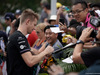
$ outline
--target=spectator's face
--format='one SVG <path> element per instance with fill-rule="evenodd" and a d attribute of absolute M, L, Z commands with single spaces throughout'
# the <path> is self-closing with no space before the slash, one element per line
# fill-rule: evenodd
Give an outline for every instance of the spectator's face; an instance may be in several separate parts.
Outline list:
<path fill-rule="evenodd" d="M 11 23 L 11 19 L 5 19 L 5 21 L 6 25 L 10 25 Z"/>
<path fill-rule="evenodd" d="M 85 22 L 88 11 L 87 7 L 86 9 L 83 9 L 82 5 L 80 3 L 76 5 L 74 5 L 72 6 L 72 10 L 74 17 L 77 21 L 78 22 Z"/>
<path fill-rule="evenodd" d="M 56 25 L 56 21 L 55 20 L 51 20 L 50 24 L 52 25 Z"/>
<path fill-rule="evenodd" d="M 72 35 L 75 36 L 76 32 L 76 29 L 74 27 L 70 27 L 68 28 Z"/>
<path fill-rule="evenodd" d="M 45 33 L 46 41 L 51 45 L 52 45 L 56 42 L 58 34 L 55 34 L 55 33 L 50 30 L 52 29 L 46 29 Z"/>
<path fill-rule="evenodd" d="M 72 13 L 68 13 L 68 17 L 69 23 L 73 18 L 74 20 L 74 17 Z"/>
<path fill-rule="evenodd" d="M 30 34 L 34 29 L 35 31 L 35 27 L 37 24 L 37 19 L 33 20 L 35 21 L 29 20 L 29 24 L 27 28 L 27 33 Z"/>
<path fill-rule="evenodd" d="M 18 17 L 21 16 L 16 14 L 15 16 L 18 20 Z"/>
<path fill-rule="evenodd" d="M 36 27 L 35 30 L 37 34 L 39 39 L 43 39 L 41 38 L 45 37 L 44 31 L 43 31 L 38 27 Z"/>

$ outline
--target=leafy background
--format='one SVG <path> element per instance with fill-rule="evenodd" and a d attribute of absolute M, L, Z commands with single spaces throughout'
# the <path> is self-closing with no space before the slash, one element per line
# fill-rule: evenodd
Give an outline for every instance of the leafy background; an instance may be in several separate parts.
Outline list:
<path fill-rule="evenodd" d="M 14 13 L 16 9 L 20 9 L 23 10 L 27 8 L 30 8 L 37 12 L 39 12 L 40 4 L 41 0 L 0 0 L 0 15 L 3 15 L 7 12 L 13 12 Z M 77 1 L 75 0 L 57 0 L 57 2 L 59 2 L 64 5 L 69 6 L 71 6 L 73 2 Z M 100 0 L 84 0 L 86 1 L 94 3 L 100 2 Z M 46 0 L 50 3 L 52 1 L 50 0 Z"/>

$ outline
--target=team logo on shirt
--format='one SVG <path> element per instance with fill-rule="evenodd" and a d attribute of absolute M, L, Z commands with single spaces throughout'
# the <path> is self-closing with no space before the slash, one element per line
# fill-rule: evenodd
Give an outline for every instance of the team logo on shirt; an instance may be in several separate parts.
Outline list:
<path fill-rule="evenodd" d="M 22 40 L 24 39 L 22 37 L 18 37 L 17 41 Z"/>
<path fill-rule="evenodd" d="M 20 45 L 20 49 L 23 49 L 27 46 L 24 45 Z"/>

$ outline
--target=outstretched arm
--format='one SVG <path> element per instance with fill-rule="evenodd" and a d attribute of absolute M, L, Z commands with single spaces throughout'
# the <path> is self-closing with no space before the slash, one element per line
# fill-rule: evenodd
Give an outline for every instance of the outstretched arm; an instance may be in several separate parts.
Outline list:
<path fill-rule="evenodd" d="M 83 45 L 84 44 L 80 43 L 76 45 L 73 53 L 73 62 L 76 63 L 84 64 L 84 62 L 81 57 L 82 49 L 83 49 Z M 84 29 L 82 32 L 82 34 L 79 39 L 80 40 L 84 42 L 86 42 L 87 38 L 89 38 L 90 35 L 93 30 L 93 29 L 89 27 L 89 28 Z"/>
<path fill-rule="evenodd" d="M 35 55 L 32 55 L 30 51 L 26 52 L 22 54 L 21 55 L 26 64 L 30 67 L 31 67 L 36 64 L 40 62 L 45 55 L 50 54 L 54 51 L 53 47 L 49 46 L 44 50 L 44 51 L 39 54 Z"/>

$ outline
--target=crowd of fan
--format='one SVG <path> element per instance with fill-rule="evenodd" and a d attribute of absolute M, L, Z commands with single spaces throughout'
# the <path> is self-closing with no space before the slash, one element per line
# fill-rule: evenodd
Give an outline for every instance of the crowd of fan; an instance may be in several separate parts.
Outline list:
<path fill-rule="evenodd" d="M 64 58 L 64 52 L 62 51 L 58 52 L 60 53 L 51 54 L 55 51 L 71 43 L 76 44 L 74 48 L 73 54 L 72 57 L 73 63 L 80 64 L 86 64 L 84 65 L 88 68 L 87 69 L 79 73 L 72 73 L 66 74 L 67 75 L 84 75 L 88 73 L 92 73 L 93 75 L 98 74 L 100 74 L 100 52 L 99 54 L 100 44 L 99 42 L 100 38 L 100 19 L 99 21 L 100 13 L 100 3 L 87 3 L 84 1 L 77 1 L 72 5 L 71 9 L 67 6 L 63 6 L 62 4 L 58 2 L 56 3 L 57 11 L 56 15 L 51 15 L 50 3 L 49 5 L 48 2 L 41 3 L 42 10 L 40 16 L 40 18 L 37 13 L 36 13 L 31 9 L 26 9 L 22 11 L 18 9 L 16 10 L 14 14 L 10 12 L 11 13 L 5 13 L 4 17 L 5 21 L 5 23 L 7 26 L 5 30 L 3 28 L 2 24 L 0 24 L 0 75 L 37 75 L 41 72 L 44 72 L 39 64 L 42 59 L 44 63 L 51 55 L 56 59 L 59 59 Z M 53 64 L 54 65 L 51 65 L 47 72 L 52 75 L 64 75 L 66 75 L 65 74 L 61 67 Z M 53 28 L 57 28 L 61 29 L 59 31 L 53 30 Z M 68 35 L 70 35 L 70 37 L 68 36 L 68 37 L 63 39 L 63 37 Z M 82 49 L 90 49 L 88 50 L 83 52 Z M 93 30 L 96 35 L 93 35 L 93 33 L 92 35 Z M 98 20 L 93 19 L 92 17 L 94 17 Z M 84 28 L 84 29 L 81 28 L 85 27 Z M 91 23 L 90 21 L 91 19 Z"/>

